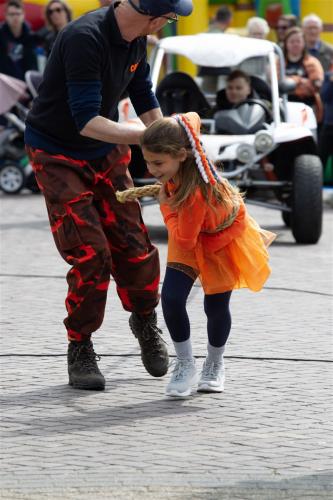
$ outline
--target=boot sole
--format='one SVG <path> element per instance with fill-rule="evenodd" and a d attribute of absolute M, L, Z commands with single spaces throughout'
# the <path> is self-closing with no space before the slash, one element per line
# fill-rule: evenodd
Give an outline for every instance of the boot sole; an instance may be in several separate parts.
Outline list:
<path fill-rule="evenodd" d="M 86 390 L 103 391 L 105 388 L 105 383 L 104 385 L 100 384 L 93 385 L 87 385 L 73 382 L 70 378 L 68 384 L 73 388 L 75 389 Z"/>
<path fill-rule="evenodd" d="M 162 377 L 167 374 L 168 370 L 168 365 L 166 368 L 163 372 L 153 372 L 151 371 L 143 364 L 144 367 L 147 372 L 148 373 L 153 377 L 158 378 Z"/>

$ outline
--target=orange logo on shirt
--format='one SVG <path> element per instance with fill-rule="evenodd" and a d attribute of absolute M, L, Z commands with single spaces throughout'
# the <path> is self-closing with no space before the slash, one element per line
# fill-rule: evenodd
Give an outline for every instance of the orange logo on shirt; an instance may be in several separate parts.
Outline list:
<path fill-rule="evenodd" d="M 134 65 L 133 63 L 130 67 L 130 71 L 131 73 L 135 71 L 136 71 L 137 67 L 138 67 L 139 63 L 135 63 Z"/>

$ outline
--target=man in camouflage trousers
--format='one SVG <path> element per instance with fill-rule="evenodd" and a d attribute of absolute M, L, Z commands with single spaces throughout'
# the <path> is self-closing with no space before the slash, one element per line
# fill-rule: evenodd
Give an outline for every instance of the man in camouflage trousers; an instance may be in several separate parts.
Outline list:
<path fill-rule="evenodd" d="M 151 244 L 141 216 L 140 204 L 135 201 L 122 205 L 115 199 L 115 191 L 132 187 L 133 183 L 127 168 L 130 161 L 130 149 L 126 144 L 138 144 L 144 127 L 162 116 L 159 105 L 153 93 L 146 56 L 146 35 L 160 30 L 167 21 L 177 20 L 177 15 L 189 15 L 192 10 L 191 0 L 120 0 L 112 3 L 110 7 L 91 12 L 68 25 L 58 36 L 47 64 L 39 93 L 28 116 L 25 137 L 27 148 L 39 186 L 45 198 L 54 240 L 61 256 L 72 266 L 67 276 L 69 291 L 66 299 L 67 317 L 64 322 L 68 333 L 68 364 L 69 382 L 74 388 L 101 390 L 105 388 L 105 380 L 97 365 L 91 335 L 102 325 L 110 276 L 115 280 L 119 297 L 125 310 L 131 312 L 130 326 L 140 345 L 143 364 L 150 374 L 157 377 L 165 375 L 168 368 L 168 354 L 157 324 L 155 309 L 158 302 L 159 262 L 157 249 Z M 126 90 L 143 124 L 118 123 L 118 104 Z"/>

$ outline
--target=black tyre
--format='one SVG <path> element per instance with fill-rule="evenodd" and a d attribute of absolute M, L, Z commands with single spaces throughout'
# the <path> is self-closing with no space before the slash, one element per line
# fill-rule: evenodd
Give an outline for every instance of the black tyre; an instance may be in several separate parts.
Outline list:
<path fill-rule="evenodd" d="M 282 211 L 281 213 L 283 221 L 287 227 L 290 227 L 291 225 L 291 214 L 290 212 L 286 212 Z"/>
<path fill-rule="evenodd" d="M 14 163 L 6 163 L 0 170 L 0 189 L 4 191 L 5 193 L 10 194 L 14 194 L 18 193 L 22 190 L 25 185 L 25 176 L 23 170 L 19 166 Z"/>
<path fill-rule="evenodd" d="M 294 237 L 297 243 L 309 244 L 313 244 L 317 243 L 320 237 L 322 229 L 322 214 L 323 210 L 322 203 L 322 192 L 323 180 L 322 165 L 318 156 L 306 154 L 295 157 L 292 196 L 291 228 Z"/>

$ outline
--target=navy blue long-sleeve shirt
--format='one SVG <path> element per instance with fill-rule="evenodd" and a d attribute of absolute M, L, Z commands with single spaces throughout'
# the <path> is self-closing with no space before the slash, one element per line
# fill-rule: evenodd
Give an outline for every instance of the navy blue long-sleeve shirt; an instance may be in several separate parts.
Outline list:
<path fill-rule="evenodd" d="M 110 151 L 114 145 L 82 136 L 80 132 L 91 119 L 100 116 L 118 121 L 118 103 L 127 91 L 138 116 L 160 106 L 152 90 L 146 51 L 146 37 L 140 37 L 129 43 L 122 38 L 114 15 L 115 3 L 110 7 L 89 13 L 68 25 L 58 36 L 45 69 L 43 80 L 39 88 L 39 93 L 28 116 L 25 137 L 26 143 L 31 147 L 41 149 L 53 154 L 59 153 L 80 159 L 90 159 L 102 157 Z"/>

